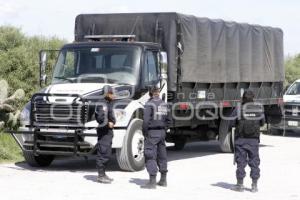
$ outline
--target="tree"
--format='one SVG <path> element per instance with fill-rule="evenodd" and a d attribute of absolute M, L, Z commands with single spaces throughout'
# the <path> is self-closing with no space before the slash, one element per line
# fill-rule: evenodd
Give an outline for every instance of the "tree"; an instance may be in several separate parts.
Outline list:
<path fill-rule="evenodd" d="M 293 83 L 295 80 L 300 79 L 300 54 L 296 55 L 297 56 L 287 58 L 285 62 L 285 73 L 286 85 Z"/>
<path fill-rule="evenodd" d="M 10 26 L 0 26 L 0 108 L 0 128 L 5 125 L 10 127 L 14 125 L 19 114 L 18 110 L 22 110 L 23 106 L 29 101 L 33 93 L 37 92 L 39 89 L 39 51 L 42 49 L 59 49 L 66 41 L 54 37 L 48 38 L 40 36 L 29 37 L 24 34 L 21 29 Z M 2 134 L 0 129 L 0 162 L 3 160 L 21 160 L 21 151 L 11 136 Z M 20 100 L 17 98 L 22 96 L 19 89 L 23 89 L 25 92 L 25 97 Z M 55 63 L 55 56 L 49 56 L 49 63 Z"/>
<path fill-rule="evenodd" d="M 48 38 L 41 36 L 37 36 L 29 37 L 22 33 L 21 29 L 10 26 L 2 26 L 0 29 L 0 80 L 3 79 L 7 81 L 10 88 L 10 92 L 16 91 L 18 89 L 23 89 L 25 92 L 25 98 L 20 101 L 17 106 L 19 108 L 23 107 L 30 99 L 33 93 L 37 92 L 39 89 L 39 51 L 42 49 L 59 49 L 66 41 L 59 39 L 55 37 Z M 54 63 L 56 58 L 53 56 L 49 56 L 49 63 Z"/>

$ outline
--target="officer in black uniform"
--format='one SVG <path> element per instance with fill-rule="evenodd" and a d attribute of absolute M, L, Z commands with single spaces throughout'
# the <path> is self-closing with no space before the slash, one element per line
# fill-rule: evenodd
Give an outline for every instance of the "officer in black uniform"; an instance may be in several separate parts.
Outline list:
<path fill-rule="evenodd" d="M 171 120 L 169 114 L 167 105 L 159 96 L 160 90 L 156 87 L 152 87 L 150 90 L 150 97 L 151 97 L 145 106 L 144 114 L 143 129 L 143 133 L 145 137 L 144 151 L 146 168 L 150 176 L 150 181 L 145 185 L 141 188 L 151 189 L 155 189 L 157 184 L 160 186 L 167 187 L 167 182 L 166 178 L 168 170 L 167 169 L 167 155 L 165 139 L 166 135 L 166 131 L 170 124 Z M 161 174 L 161 180 L 156 184 L 156 176 L 159 168 Z"/>
<path fill-rule="evenodd" d="M 104 86 L 105 101 L 104 105 L 100 105 L 96 106 L 95 112 L 95 116 L 96 120 L 99 124 L 99 126 L 97 129 L 98 140 L 97 147 L 97 152 L 96 163 L 98 171 L 98 176 L 97 181 L 101 183 L 111 183 L 113 180 L 106 175 L 105 170 L 107 164 L 112 154 L 112 149 L 113 129 L 116 122 L 116 121 L 113 110 L 113 103 L 114 97 L 113 90 L 110 86 L 106 86 L 105 88 Z"/>
<path fill-rule="evenodd" d="M 232 116 L 236 118 L 231 125 L 236 127 L 235 136 L 235 161 L 237 164 L 236 176 L 237 180 L 237 185 L 233 189 L 240 192 L 244 191 L 243 179 L 244 179 L 246 175 L 245 168 L 248 164 L 251 169 L 250 177 L 252 178 L 252 185 L 251 192 L 258 192 L 257 182 L 260 177 L 260 170 L 259 166 L 260 164 L 259 149 L 260 127 L 264 125 L 265 121 L 265 118 L 262 105 L 253 102 L 254 94 L 250 89 L 244 92 L 242 99 L 242 108 L 237 108 L 233 111 Z"/>

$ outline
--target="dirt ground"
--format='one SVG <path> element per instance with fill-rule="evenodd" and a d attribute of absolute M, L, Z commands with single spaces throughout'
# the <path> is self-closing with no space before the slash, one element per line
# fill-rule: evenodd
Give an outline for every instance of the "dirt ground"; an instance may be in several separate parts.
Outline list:
<path fill-rule="evenodd" d="M 108 170 L 108 175 L 115 179 L 114 184 L 106 185 L 100 184 L 96 182 L 97 175 L 95 168 L 95 161 L 93 157 L 87 161 L 83 159 L 56 160 L 50 167 L 41 169 L 31 168 L 26 163 L 6 164 L 0 165 L 0 199 L 5 200 L 32 200 L 39 199 L 48 200 L 79 199 L 83 200 L 94 199 L 128 199 L 132 200 L 161 199 L 184 200 L 189 199 L 194 200 L 198 199 L 229 200 L 265 199 L 280 200 L 300 200 L 299 179 L 300 181 L 300 139 L 294 135 L 290 135 L 285 137 L 277 136 L 269 136 L 263 135 L 261 139 L 261 146 L 260 150 L 261 158 L 261 170 L 262 176 L 259 182 L 259 192 L 255 194 L 249 192 L 249 189 L 242 193 L 232 191 L 231 188 L 235 182 L 235 166 L 233 166 L 233 154 L 221 154 L 217 142 L 209 142 L 190 143 L 182 152 L 168 151 L 169 161 L 168 188 L 162 188 L 159 187 L 155 190 L 146 190 L 140 189 L 140 185 L 144 184 L 147 180 L 148 176 L 145 170 L 133 173 L 120 171 L 115 160 L 112 160 Z M 249 168 L 247 168 L 247 178 L 245 182 L 246 187 L 250 189 L 251 183 L 249 176 Z"/>

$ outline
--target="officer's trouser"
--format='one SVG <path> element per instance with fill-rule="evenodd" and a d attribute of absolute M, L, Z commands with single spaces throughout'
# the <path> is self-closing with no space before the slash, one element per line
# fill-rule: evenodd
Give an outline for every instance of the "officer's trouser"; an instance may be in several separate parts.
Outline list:
<path fill-rule="evenodd" d="M 98 131 L 98 137 L 97 150 L 96 163 L 98 171 L 100 175 L 105 173 L 105 168 L 107 164 L 111 157 L 112 153 L 112 147 L 113 131 L 111 130 L 100 132 L 102 131 Z"/>
<path fill-rule="evenodd" d="M 144 150 L 145 159 L 146 163 L 146 168 L 149 174 L 150 175 L 154 175 L 154 177 L 157 173 L 159 168 L 160 173 L 167 173 L 167 156 L 166 145 L 165 141 L 166 133 L 164 129 L 160 129 L 162 130 L 149 130 L 148 135 L 145 139 Z"/>
<path fill-rule="evenodd" d="M 260 175 L 260 171 L 259 164 L 260 166 L 259 149 L 259 139 L 242 138 L 238 138 L 235 142 L 235 158 L 237 165 L 236 175 L 237 179 L 243 179 L 246 175 L 245 168 L 247 164 L 251 167 L 250 177 L 255 180 L 259 179 Z"/>

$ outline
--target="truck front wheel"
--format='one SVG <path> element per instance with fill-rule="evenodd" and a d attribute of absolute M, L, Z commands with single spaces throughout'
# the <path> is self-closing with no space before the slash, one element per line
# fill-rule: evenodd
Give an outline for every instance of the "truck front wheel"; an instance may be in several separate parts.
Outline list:
<path fill-rule="evenodd" d="M 119 149 L 117 149 L 116 154 L 117 160 L 120 168 L 126 171 L 139 171 L 143 169 L 144 169 L 145 162 L 144 155 L 144 137 L 142 131 L 142 125 L 143 121 L 140 119 L 133 119 L 130 124 L 127 130 L 127 132 L 125 138 L 124 137 L 123 147 Z"/>
<path fill-rule="evenodd" d="M 50 165 L 54 159 L 54 156 L 52 155 L 40 155 L 36 156 L 31 152 L 23 151 L 23 153 L 25 160 L 27 163 L 29 165 L 33 167 L 46 167 Z"/>

